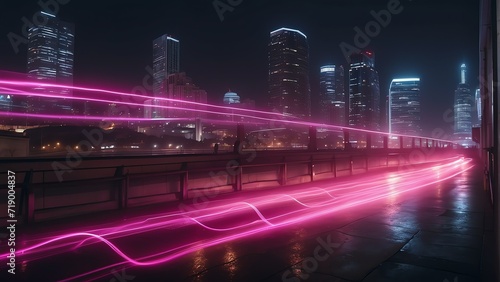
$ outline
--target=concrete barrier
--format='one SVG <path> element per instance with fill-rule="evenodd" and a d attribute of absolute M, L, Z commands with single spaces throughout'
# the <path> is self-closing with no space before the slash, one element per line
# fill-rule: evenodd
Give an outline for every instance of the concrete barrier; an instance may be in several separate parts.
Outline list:
<path fill-rule="evenodd" d="M 17 195 L 32 195 L 23 197 L 22 217 L 25 222 L 45 220 L 108 210 L 148 205 L 183 200 L 195 197 L 204 191 L 221 193 L 270 187 L 290 185 L 343 176 L 354 175 L 376 169 L 412 165 L 409 156 L 415 149 L 401 149 L 397 150 L 308 151 L 275 151 L 257 152 L 254 158 L 245 158 L 245 154 L 193 155 L 165 156 L 84 158 L 78 167 L 65 174 L 64 180 L 59 182 L 50 164 L 62 159 L 37 159 L 19 158 L 9 160 L 8 169 L 17 173 Z M 449 149 L 437 149 L 421 161 L 429 161 L 455 153 Z M 28 174 L 31 183 L 21 183 Z M 7 209 L 5 202 L 0 201 L 0 209 Z M 0 189 L 8 189 L 5 184 Z M 3 168 L 5 163 L 0 162 Z"/>

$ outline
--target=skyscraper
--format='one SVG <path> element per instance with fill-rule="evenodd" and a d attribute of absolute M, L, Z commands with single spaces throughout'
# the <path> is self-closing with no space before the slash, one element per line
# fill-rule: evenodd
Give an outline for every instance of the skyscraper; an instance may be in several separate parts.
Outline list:
<path fill-rule="evenodd" d="M 462 64 L 461 67 L 461 79 L 460 83 L 462 84 L 466 84 L 467 82 L 467 68 L 465 64 Z"/>
<path fill-rule="evenodd" d="M 307 37 L 300 31 L 287 28 L 280 28 L 270 33 L 269 54 L 268 52 L 269 66 L 269 91 L 270 105 L 273 110 L 284 114 L 306 119 L 310 118 L 311 114 L 311 104 L 309 74 L 309 59 Z"/>
<path fill-rule="evenodd" d="M 460 140 L 471 140 L 472 132 L 472 103 L 473 99 L 470 87 L 467 82 L 466 71 L 467 73 L 467 68 L 465 64 L 461 64 L 461 80 L 455 92 L 454 107 L 454 125 L 455 137 Z"/>
<path fill-rule="evenodd" d="M 482 105 L 481 94 L 480 89 L 476 89 L 475 95 L 476 113 L 476 126 L 474 127 L 479 127 L 481 126 L 482 114 Z"/>
<path fill-rule="evenodd" d="M 374 68 L 374 56 L 373 52 L 367 51 L 355 53 L 350 56 L 349 85 L 349 125 L 358 128 L 363 128 L 373 130 L 380 130 L 380 98 L 379 79 L 377 71 Z"/>
<path fill-rule="evenodd" d="M 180 44 L 179 40 L 173 38 L 167 35 L 163 35 L 153 40 L 153 74 L 154 78 L 153 87 L 153 93 L 155 97 L 162 97 L 164 93 L 162 89 L 163 82 L 167 79 L 169 75 L 181 72 L 180 71 Z"/>
<path fill-rule="evenodd" d="M 42 25 L 34 25 L 29 29 L 28 36 L 27 71 L 29 77 L 38 80 L 49 83 L 57 83 L 71 86 L 73 82 L 74 41 L 74 25 L 60 20 L 53 15 L 45 12 L 40 12 L 46 19 L 46 23 Z M 71 104 L 68 100 L 45 98 L 38 98 L 30 97 L 27 101 L 27 112 L 40 112 L 56 114 L 59 113 L 67 114 L 72 111 Z M 52 89 L 44 88 L 37 88 L 33 91 L 61 95 L 64 97 L 70 97 L 72 93 L 71 89 L 61 88 Z"/>
<path fill-rule="evenodd" d="M 320 67 L 320 114 L 321 122 L 338 125 L 345 125 L 345 104 L 344 71 L 343 66 L 336 67 L 335 65 L 328 65 Z"/>
<path fill-rule="evenodd" d="M 405 78 L 401 79 L 393 79 L 390 86 L 389 93 L 389 104 L 388 108 L 389 118 L 388 124 L 389 124 L 389 133 L 415 135 L 419 136 L 422 132 L 421 119 L 421 105 L 420 82 L 420 78 Z"/>

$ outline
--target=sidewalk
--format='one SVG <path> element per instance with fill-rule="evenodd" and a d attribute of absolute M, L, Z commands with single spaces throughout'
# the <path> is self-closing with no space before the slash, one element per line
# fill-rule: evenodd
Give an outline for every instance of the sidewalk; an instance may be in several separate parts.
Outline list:
<path fill-rule="evenodd" d="M 358 220 L 329 233 L 347 237 L 346 243 L 325 262 L 320 262 L 316 271 L 306 281 L 416 281 L 457 282 L 494 281 L 492 277 L 493 223 L 491 206 L 487 199 L 489 195 L 482 190 L 482 177 L 481 170 L 477 165 L 474 169 L 443 184 L 438 193 L 422 198 L 411 199 L 401 203 L 395 208 L 387 207 L 376 214 Z M 275 275 L 267 281 L 282 281 L 281 275 Z M 308 250 L 312 254 L 314 250 Z M 302 263 L 295 265 L 300 267 Z"/>

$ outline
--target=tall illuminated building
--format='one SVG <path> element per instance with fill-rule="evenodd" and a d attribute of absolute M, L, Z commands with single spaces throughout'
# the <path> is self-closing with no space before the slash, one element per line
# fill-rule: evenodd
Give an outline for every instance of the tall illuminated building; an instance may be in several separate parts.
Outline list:
<path fill-rule="evenodd" d="M 421 113 L 421 103 L 420 82 L 420 78 L 403 78 L 401 79 L 393 79 L 390 85 L 389 94 L 388 110 L 389 128 L 390 133 L 413 135 L 420 136 L 422 132 L 422 127 L 421 122 L 422 118 Z"/>
<path fill-rule="evenodd" d="M 307 38 L 305 34 L 297 30 L 286 28 L 280 28 L 270 33 L 270 38 L 268 54 L 269 64 L 269 78 L 268 76 L 270 106 L 273 110 L 283 114 L 305 119 L 309 119 L 311 115 L 311 104 L 309 74 L 309 58 Z"/>
<path fill-rule="evenodd" d="M 472 96 L 470 87 L 467 81 L 467 68 L 465 64 L 461 64 L 461 79 L 455 92 L 454 103 L 454 131 L 456 139 L 463 140 L 472 140 L 472 105 L 474 100 Z M 463 142 L 464 144 L 468 142 Z"/>
<path fill-rule="evenodd" d="M 29 29 L 28 34 L 27 72 L 29 77 L 38 81 L 48 83 L 56 83 L 71 86 L 73 82 L 74 44 L 75 40 L 74 24 L 59 20 L 53 15 L 45 12 L 41 12 L 46 21 L 43 25 L 34 25 Z M 72 112 L 72 103 L 64 99 L 42 98 L 29 97 L 25 106 L 29 112 L 60 114 L 67 114 Z M 72 97 L 72 91 L 67 88 L 56 88 L 38 87 L 32 90 L 36 92 L 47 94 L 56 94 L 65 97 Z"/>
<path fill-rule="evenodd" d="M 480 127 L 482 118 L 482 105 L 481 94 L 480 89 L 476 89 L 475 95 L 476 113 L 476 126 L 474 127 Z"/>
<path fill-rule="evenodd" d="M 373 52 L 368 51 L 364 51 L 359 53 L 355 53 L 350 56 L 349 85 L 349 125 L 353 127 L 365 129 L 376 130 L 380 130 L 380 96 L 379 79 L 378 74 L 374 67 L 374 56 Z"/>
<path fill-rule="evenodd" d="M 163 82 L 167 79 L 169 75 L 181 72 L 180 71 L 180 42 L 176 39 L 169 36 L 165 34 L 157 38 L 153 42 L 153 75 L 154 79 L 153 84 L 153 93 L 155 97 L 163 97 L 164 91 L 162 90 Z"/>
<path fill-rule="evenodd" d="M 344 70 L 343 66 L 336 67 L 335 65 L 328 65 L 320 67 L 320 121 L 330 124 L 341 125 L 345 125 L 346 121 L 345 96 Z"/>

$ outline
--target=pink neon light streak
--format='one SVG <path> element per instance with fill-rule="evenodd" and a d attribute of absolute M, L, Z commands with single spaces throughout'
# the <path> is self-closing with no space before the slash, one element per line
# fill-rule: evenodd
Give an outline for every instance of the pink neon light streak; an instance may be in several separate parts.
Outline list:
<path fill-rule="evenodd" d="M 210 110 L 195 109 L 187 107 L 154 105 L 149 106 L 153 108 L 174 109 L 202 113 L 207 113 L 225 116 L 229 115 L 257 120 L 303 126 L 311 126 L 337 130 L 347 130 L 356 132 L 385 135 L 388 136 L 399 136 L 411 138 L 423 138 L 435 141 L 454 143 L 448 140 L 409 135 L 397 134 L 390 134 L 386 132 L 332 125 L 310 122 L 295 120 L 287 120 L 283 114 L 270 112 L 239 108 L 227 107 L 202 103 L 165 98 L 154 98 L 159 100 L 191 105 L 201 106 L 214 109 Z M 31 88 L 36 87 L 45 88 L 49 87 L 77 90 L 88 92 L 106 93 L 123 97 L 128 97 L 144 99 L 154 97 L 145 97 L 141 95 L 95 88 L 80 87 L 38 82 L 13 80 L 0 80 L 0 85 L 8 85 L 12 87 Z M 13 88 L 1 88 L 9 92 L 7 94 L 53 98 L 63 98 L 69 100 L 74 100 L 89 101 L 103 103 L 112 103 L 131 106 L 145 106 L 141 103 L 137 103 L 122 101 L 118 101 L 88 97 L 65 97 L 61 95 L 37 93 L 30 91 L 29 92 Z M 29 116 L 34 118 L 61 119 L 55 115 L 38 115 L 36 116 Z M 1 112 L 0 115 L 8 115 L 14 116 L 11 112 Z M 215 110 L 222 109 L 230 112 L 221 113 Z M 81 119 L 95 120 L 84 116 L 80 116 Z M 279 118 L 270 118 L 265 116 L 273 116 Z M 113 118 L 107 118 L 108 121 Z M 253 116 L 247 114 L 255 114 Z M 130 121 L 138 121 L 136 119 Z M 264 116 L 257 116 L 258 115 L 266 115 Z"/>
<path fill-rule="evenodd" d="M 146 97 L 142 95 L 135 94 L 117 91 L 94 88 L 73 86 L 57 84 L 49 83 L 32 82 L 28 81 L 22 81 L 0 80 L 0 84 L 19 86 L 23 87 L 58 88 L 86 91 L 87 92 L 92 92 L 105 93 L 119 96 L 120 97 L 129 97 L 143 99 L 148 98 L 155 99 L 161 101 L 180 103 L 184 104 L 210 107 L 216 109 L 221 109 L 233 111 L 245 112 L 249 113 L 271 115 L 283 117 L 283 114 L 263 111 L 249 109 L 229 107 L 222 106 L 182 100 L 168 98 L 156 97 Z M 70 98 L 59 95 L 58 97 Z"/>
<path fill-rule="evenodd" d="M 115 117 L 95 116 L 61 115 L 52 115 L 36 114 L 24 113 L 6 112 L 0 111 L 0 116 L 21 117 L 27 117 L 45 119 L 54 119 L 77 120 L 86 120 L 93 121 L 97 120 L 102 121 L 102 120 L 123 121 L 148 121 L 152 122 L 159 121 L 187 121 L 183 118 L 157 118 L 153 119 L 145 118 L 131 118 Z"/>

